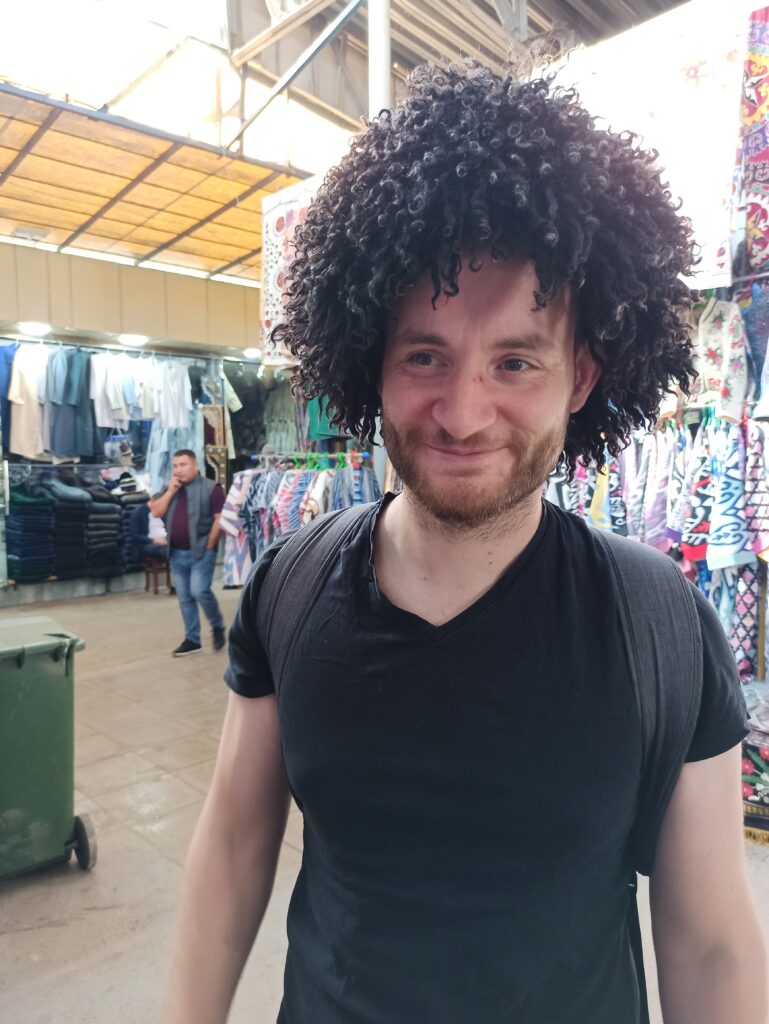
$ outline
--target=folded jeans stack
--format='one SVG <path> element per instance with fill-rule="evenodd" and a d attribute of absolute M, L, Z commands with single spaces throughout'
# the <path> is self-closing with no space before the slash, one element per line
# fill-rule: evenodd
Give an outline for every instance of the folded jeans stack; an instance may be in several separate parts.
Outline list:
<path fill-rule="evenodd" d="M 150 499 L 146 493 L 136 493 L 120 497 L 121 509 L 121 524 L 120 547 L 123 566 L 125 572 L 139 571 L 143 569 L 143 560 L 137 551 L 137 546 L 133 537 L 131 527 L 131 520 L 133 512 L 139 505 L 144 504 Z"/>
<path fill-rule="evenodd" d="M 52 575 L 54 567 L 54 554 L 52 534 L 53 526 L 53 501 L 45 496 L 34 496 L 19 488 L 11 488 L 9 514 L 6 521 L 6 539 L 9 577 L 17 582 L 40 582 Z"/>
<path fill-rule="evenodd" d="M 121 520 L 122 516 L 120 507 L 114 502 L 91 501 L 87 529 L 87 542 L 88 572 L 91 577 L 105 578 L 123 575 L 123 566 L 120 550 Z"/>
<path fill-rule="evenodd" d="M 54 500 L 54 525 L 53 530 L 54 564 L 55 575 L 62 580 L 86 577 L 88 573 L 88 566 L 86 546 L 86 536 L 89 514 L 92 498 L 88 493 L 80 488 L 66 485 L 57 480 L 43 480 L 42 487 Z"/>

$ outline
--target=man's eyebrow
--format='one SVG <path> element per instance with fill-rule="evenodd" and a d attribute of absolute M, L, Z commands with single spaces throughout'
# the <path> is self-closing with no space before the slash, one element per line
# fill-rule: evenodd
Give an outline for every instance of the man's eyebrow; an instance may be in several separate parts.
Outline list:
<path fill-rule="evenodd" d="M 492 347 L 499 351 L 533 351 L 552 348 L 553 344 L 551 339 L 535 332 L 501 339 L 495 342 Z M 397 347 L 418 347 L 423 345 L 440 348 L 445 348 L 450 346 L 445 338 L 437 334 L 406 329 L 402 332 L 398 332 L 393 340 L 393 345 Z"/>

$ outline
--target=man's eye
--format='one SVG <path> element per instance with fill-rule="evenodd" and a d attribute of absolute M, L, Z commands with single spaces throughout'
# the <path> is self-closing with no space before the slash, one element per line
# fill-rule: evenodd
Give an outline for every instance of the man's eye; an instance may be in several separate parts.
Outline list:
<path fill-rule="evenodd" d="M 502 364 L 505 371 L 513 373 L 519 373 L 528 368 L 529 364 L 521 359 L 515 358 L 509 358 Z"/>
<path fill-rule="evenodd" d="M 423 352 L 415 352 L 410 357 L 410 362 L 419 366 L 431 366 L 434 358 L 431 354 Z"/>

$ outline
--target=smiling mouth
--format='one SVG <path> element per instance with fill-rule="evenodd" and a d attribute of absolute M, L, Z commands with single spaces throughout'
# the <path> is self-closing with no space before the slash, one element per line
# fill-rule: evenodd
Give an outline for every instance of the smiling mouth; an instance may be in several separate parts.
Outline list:
<path fill-rule="evenodd" d="M 479 457 L 493 454 L 500 449 L 491 449 L 470 451 L 445 449 L 430 445 L 426 445 L 427 448 L 441 455 L 458 458 L 462 458 Z"/>

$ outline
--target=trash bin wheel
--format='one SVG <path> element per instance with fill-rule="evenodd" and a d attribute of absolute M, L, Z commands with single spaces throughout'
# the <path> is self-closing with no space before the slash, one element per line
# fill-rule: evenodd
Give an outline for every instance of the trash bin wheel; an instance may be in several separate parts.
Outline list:
<path fill-rule="evenodd" d="M 97 861 L 97 842 L 95 832 L 88 814 L 74 817 L 75 833 L 75 851 L 79 867 L 86 871 L 90 871 L 95 865 Z"/>

